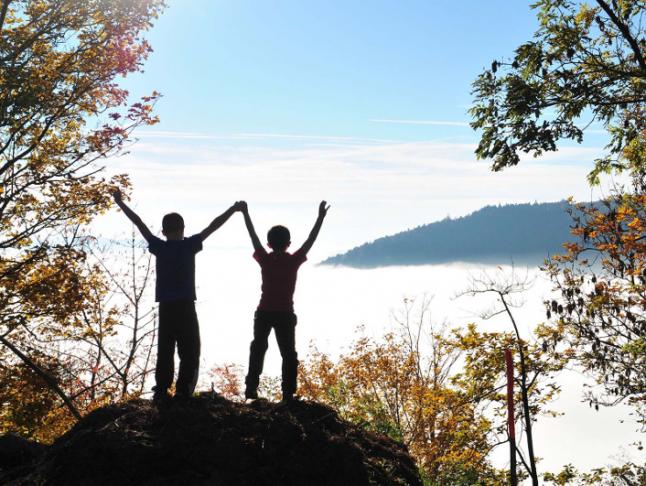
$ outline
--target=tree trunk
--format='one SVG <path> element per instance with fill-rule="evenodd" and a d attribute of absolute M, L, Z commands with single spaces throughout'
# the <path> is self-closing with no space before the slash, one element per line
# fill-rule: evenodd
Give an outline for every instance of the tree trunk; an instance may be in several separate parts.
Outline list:
<path fill-rule="evenodd" d="M 507 349 L 505 351 L 505 356 L 507 376 L 507 394 L 508 416 L 508 431 L 510 446 L 510 482 L 511 486 L 517 486 L 518 484 L 517 472 L 516 449 L 515 427 L 514 404 L 513 388 L 514 380 L 513 366 L 511 350 Z"/>
<path fill-rule="evenodd" d="M 536 466 L 533 443 L 533 438 L 529 406 L 526 373 L 524 354 L 522 350 L 522 344 L 519 339 L 519 346 L 521 370 L 521 392 L 525 423 L 530 469 L 530 476 L 532 480 L 532 486 L 538 486 L 538 476 Z"/>
<path fill-rule="evenodd" d="M 2 30 L 5 19 L 9 4 L 11 0 L 3 0 L 2 4 L 2 8 L 0 12 L 0 32 L 2 32 Z"/>
<path fill-rule="evenodd" d="M 511 311 L 503 294 L 499 293 L 499 296 L 512 323 L 515 332 L 519 354 L 521 373 L 521 393 L 526 431 L 529 460 L 529 473 L 532 480 L 532 486 L 538 486 L 538 477 L 534 452 L 533 439 L 529 406 L 527 384 L 527 373 L 523 346 L 518 327 Z"/>

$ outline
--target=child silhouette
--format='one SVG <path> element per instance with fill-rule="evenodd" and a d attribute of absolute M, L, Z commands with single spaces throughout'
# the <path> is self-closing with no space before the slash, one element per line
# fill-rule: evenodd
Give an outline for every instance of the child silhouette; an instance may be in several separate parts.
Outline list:
<path fill-rule="evenodd" d="M 158 338 L 158 347 L 153 400 L 159 402 L 169 398 L 168 391 L 172 383 L 174 372 L 174 356 L 176 344 L 179 357 L 179 367 L 175 397 L 179 399 L 188 399 L 192 394 L 196 385 L 199 369 L 200 346 L 199 325 L 195 309 L 195 254 L 202 250 L 202 242 L 228 220 L 232 214 L 242 208 L 241 202 L 237 202 L 215 219 L 201 232 L 186 238 L 184 236 L 184 221 L 180 214 L 174 213 L 166 214 L 162 220 L 162 232 L 166 238 L 165 241 L 153 235 L 138 215 L 128 207 L 122 199 L 121 191 L 114 191 L 113 196 L 116 203 L 139 230 L 149 245 L 149 250 L 156 258 L 156 300 L 159 304 Z"/>
<path fill-rule="evenodd" d="M 293 305 L 293 298 L 298 270 L 301 264 L 307 260 L 307 254 L 317 237 L 329 207 L 325 200 L 319 204 L 318 217 L 307 239 L 299 249 L 292 254 L 286 252 L 291 243 L 289 230 L 283 226 L 275 226 L 270 229 L 267 235 L 268 246 L 274 251 L 267 252 L 259 240 L 250 217 L 246 203 L 242 202 L 242 210 L 246 226 L 255 251 L 253 257 L 260 264 L 262 279 L 262 295 L 254 317 L 254 336 L 250 346 L 249 368 L 246 378 L 245 398 L 250 399 L 258 398 L 257 389 L 262 371 L 265 353 L 268 346 L 268 337 L 273 327 L 282 359 L 282 393 L 283 401 L 292 400 L 297 387 L 297 371 L 298 361 L 295 346 L 295 328 L 297 321 Z"/>

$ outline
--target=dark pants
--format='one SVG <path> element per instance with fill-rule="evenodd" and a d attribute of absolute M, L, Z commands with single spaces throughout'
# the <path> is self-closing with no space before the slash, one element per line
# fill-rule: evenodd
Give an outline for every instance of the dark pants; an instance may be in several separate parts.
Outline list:
<path fill-rule="evenodd" d="M 268 337 L 273 327 L 282 359 L 282 391 L 284 395 L 290 395 L 296 393 L 297 383 L 297 371 L 298 361 L 295 346 L 295 328 L 297 321 L 296 315 L 292 312 L 257 310 L 254 317 L 254 338 L 251 343 L 248 373 L 245 381 L 248 389 L 257 390 L 260 376 L 262 372 L 265 353 L 268 347 Z"/>
<path fill-rule="evenodd" d="M 176 393 L 180 394 L 189 395 L 193 393 L 197 382 L 199 368 L 200 346 L 199 326 L 193 301 L 159 302 L 158 351 L 155 378 L 156 382 L 155 391 L 164 393 L 172 384 L 174 372 L 174 356 L 176 344 L 179 357 L 179 371 L 176 386 Z"/>

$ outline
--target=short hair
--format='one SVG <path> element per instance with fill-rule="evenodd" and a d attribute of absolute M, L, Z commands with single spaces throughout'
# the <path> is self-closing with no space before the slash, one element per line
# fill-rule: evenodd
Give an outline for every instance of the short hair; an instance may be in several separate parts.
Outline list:
<path fill-rule="evenodd" d="M 280 251 L 285 250 L 289 244 L 291 240 L 291 236 L 289 230 L 285 227 L 281 225 L 278 225 L 273 227 L 268 231 L 267 236 L 267 240 L 272 249 Z"/>
<path fill-rule="evenodd" d="M 162 220 L 162 229 L 164 233 L 174 232 L 179 231 L 184 229 L 184 221 L 181 215 L 177 213 L 169 213 L 164 216 Z"/>

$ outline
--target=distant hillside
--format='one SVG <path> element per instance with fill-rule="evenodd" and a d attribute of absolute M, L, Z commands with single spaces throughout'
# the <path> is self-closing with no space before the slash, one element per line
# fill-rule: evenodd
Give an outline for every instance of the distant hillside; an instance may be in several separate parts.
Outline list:
<path fill-rule="evenodd" d="M 469 215 L 455 219 L 449 218 L 367 243 L 324 261 L 323 264 L 368 268 L 393 265 L 414 265 L 462 261 L 466 262 L 517 263 L 541 263 L 547 255 L 563 252 L 562 242 L 571 241 L 570 228 L 571 220 L 565 209 L 569 203 L 562 201 L 554 203 L 517 204 L 501 206 L 487 206 Z"/>

